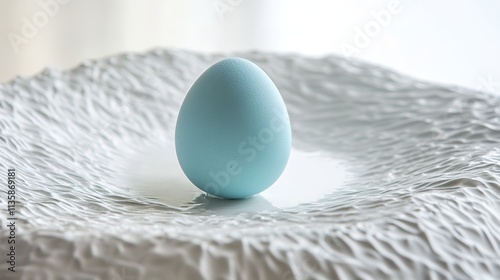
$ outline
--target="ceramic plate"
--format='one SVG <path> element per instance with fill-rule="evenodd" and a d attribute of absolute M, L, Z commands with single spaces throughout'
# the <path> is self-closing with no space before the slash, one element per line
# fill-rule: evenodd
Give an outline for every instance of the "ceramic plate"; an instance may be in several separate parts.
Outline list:
<path fill-rule="evenodd" d="M 16 273 L 10 273 L 6 255 L 10 249 L 5 237 L 1 243 L 0 279 L 29 279 L 410 279 L 497 279 L 500 274 L 500 98 L 456 87 L 430 84 L 373 65 L 332 56 L 320 58 L 260 53 L 244 53 L 225 55 L 206 55 L 174 50 L 157 50 L 143 54 L 126 54 L 86 63 L 69 71 L 48 69 L 33 77 L 16 79 L 0 86 L 0 162 L 2 181 L 1 210 L 2 236 L 12 235 L 7 226 L 15 217 Z M 225 56 L 242 56 L 258 64 L 276 83 L 289 110 L 293 136 L 293 149 L 289 164 L 278 182 L 260 195 L 242 201 L 229 201 L 206 196 L 189 182 L 179 168 L 173 146 L 175 122 L 180 105 L 190 86 L 207 67 Z M 8 171 L 15 168 L 15 213 L 7 212 Z"/>

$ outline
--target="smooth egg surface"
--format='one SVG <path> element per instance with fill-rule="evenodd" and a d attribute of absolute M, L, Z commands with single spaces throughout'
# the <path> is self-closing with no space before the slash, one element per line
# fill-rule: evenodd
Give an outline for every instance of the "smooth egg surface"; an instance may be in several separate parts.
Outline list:
<path fill-rule="evenodd" d="M 192 183 L 202 190 L 212 195 L 224 198 L 234 199 L 250 197 L 261 192 L 269 187 L 279 178 L 287 164 L 291 147 L 291 130 L 289 118 L 285 104 L 276 86 L 266 73 L 252 62 L 241 58 L 227 58 L 216 63 L 207 69 L 195 82 L 187 94 L 179 112 L 175 135 L 176 152 L 181 168 Z"/>

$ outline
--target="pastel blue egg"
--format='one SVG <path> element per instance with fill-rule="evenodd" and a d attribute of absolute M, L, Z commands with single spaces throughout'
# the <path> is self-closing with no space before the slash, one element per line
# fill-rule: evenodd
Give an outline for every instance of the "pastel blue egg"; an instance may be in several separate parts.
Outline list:
<path fill-rule="evenodd" d="M 202 190 L 212 195 L 224 198 L 235 199 L 250 197 L 261 192 L 269 187 L 279 178 L 287 164 L 291 147 L 291 130 L 289 118 L 285 104 L 276 86 L 266 73 L 252 62 L 241 58 L 227 58 L 212 65 L 197 79 L 187 94 L 179 112 L 175 134 L 175 142 L 177 155 L 181 168 L 192 183 Z"/>

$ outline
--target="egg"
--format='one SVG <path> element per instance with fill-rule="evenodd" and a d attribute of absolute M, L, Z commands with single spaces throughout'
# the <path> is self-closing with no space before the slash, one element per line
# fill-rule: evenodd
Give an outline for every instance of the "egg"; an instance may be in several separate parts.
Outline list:
<path fill-rule="evenodd" d="M 184 173 L 193 184 L 203 191 L 214 196 L 230 199 L 246 198 L 262 192 L 273 184 L 280 176 L 285 168 L 289 158 L 292 138 L 289 116 L 284 102 L 276 86 L 267 74 L 255 64 L 243 58 L 226 58 L 209 67 L 194 83 L 188 92 L 180 108 L 175 131 L 175 145 L 178 161 Z"/>

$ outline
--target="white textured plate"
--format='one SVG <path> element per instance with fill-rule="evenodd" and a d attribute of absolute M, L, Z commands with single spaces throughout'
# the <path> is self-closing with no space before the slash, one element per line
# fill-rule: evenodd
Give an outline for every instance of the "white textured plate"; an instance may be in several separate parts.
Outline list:
<path fill-rule="evenodd" d="M 32 78 L 20 78 L 0 86 L 0 171 L 2 182 L 6 182 L 7 168 L 16 168 L 18 222 L 16 230 L 17 273 L 8 273 L 5 259 L 0 262 L 0 279 L 397 279 L 498 279 L 500 275 L 500 98 L 468 90 L 425 83 L 375 66 L 334 57 L 315 59 L 298 56 L 255 53 L 237 54 L 255 62 L 269 74 L 280 90 L 289 110 L 294 137 L 292 157 L 284 174 L 275 185 L 258 196 L 242 201 L 228 201 L 207 197 L 189 183 L 180 170 L 173 152 L 173 133 L 177 113 L 184 96 L 192 83 L 206 68 L 224 56 L 160 50 L 141 55 L 123 55 L 84 64 L 70 71 L 47 70 Z M 2 236 L 7 236 L 7 212 L 1 210 Z M 0 251 L 4 259 L 9 245 L 2 239 Z M 1 197 L 2 209 L 6 208 L 6 183 Z"/>

